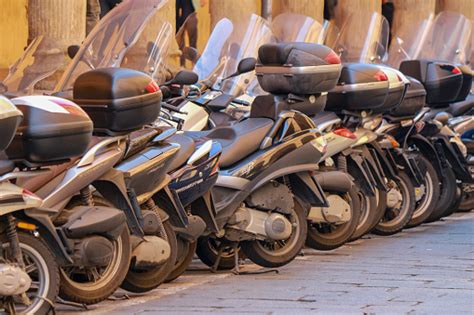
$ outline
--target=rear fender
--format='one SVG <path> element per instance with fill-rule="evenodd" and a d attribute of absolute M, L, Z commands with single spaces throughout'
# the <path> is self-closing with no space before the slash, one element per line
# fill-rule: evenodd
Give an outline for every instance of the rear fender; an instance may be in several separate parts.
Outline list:
<path fill-rule="evenodd" d="M 443 169 L 439 154 L 435 148 L 428 139 L 423 136 L 419 134 L 416 134 L 409 137 L 408 141 L 410 145 L 415 145 L 426 158 L 432 162 L 432 164 L 436 171 L 438 176 L 441 178 L 444 176 L 442 169 Z"/>
<path fill-rule="evenodd" d="M 435 138 L 435 148 L 442 148 L 443 151 L 446 157 L 453 169 L 458 179 L 465 181 L 472 181 L 472 178 L 470 172 L 467 167 L 467 162 L 460 151 L 458 147 L 448 141 L 447 137 L 440 136 Z"/>
<path fill-rule="evenodd" d="M 317 181 L 314 177 L 310 176 L 309 172 L 298 172 L 288 176 L 291 184 L 293 194 L 301 201 L 306 204 L 308 210 L 312 206 L 327 207 L 330 205 L 329 204 L 326 198 L 323 190 Z"/>
<path fill-rule="evenodd" d="M 352 152 L 348 157 L 348 163 L 351 168 L 351 172 L 354 172 L 354 176 L 357 176 L 361 181 L 361 188 L 363 192 L 373 196 L 375 195 L 375 180 L 372 174 L 367 162 L 359 152 Z"/>
<path fill-rule="evenodd" d="M 398 173 L 398 168 L 393 156 L 389 150 L 384 150 L 380 147 L 378 143 L 374 142 L 369 144 L 370 147 L 369 150 L 373 159 L 378 161 L 382 169 L 385 176 L 392 178 L 396 178 Z"/>
<path fill-rule="evenodd" d="M 41 237 L 46 243 L 57 259 L 60 266 L 64 266 L 68 264 L 73 263 L 73 259 L 69 256 L 68 251 L 72 253 L 73 247 L 72 249 L 73 244 L 68 244 L 66 238 L 60 236 L 51 220 L 51 216 L 57 213 L 56 211 L 52 211 L 48 209 L 38 208 L 34 208 L 16 213 L 15 215 L 19 221 L 24 221 L 36 225 L 39 233 Z"/>
<path fill-rule="evenodd" d="M 217 233 L 219 230 L 217 223 L 215 219 L 216 215 L 216 211 L 214 206 L 214 202 L 212 198 L 212 193 L 209 191 L 201 197 L 194 201 L 191 205 L 191 213 L 198 216 L 202 218 L 206 224 L 207 228 L 211 231 Z"/>
<path fill-rule="evenodd" d="M 185 210 L 180 200 L 176 191 L 167 187 L 165 187 L 153 196 L 154 201 L 157 203 L 158 207 L 164 210 L 169 217 L 170 222 L 174 227 L 181 228 L 185 228 L 188 224 L 188 218 Z"/>
<path fill-rule="evenodd" d="M 141 224 L 136 214 L 142 211 L 131 204 L 124 177 L 122 172 L 114 169 L 111 169 L 103 176 L 92 184 L 103 197 L 110 202 L 117 208 L 123 210 L 127 219 L 127 224 L 132 234 L 138 237 L 143 237 L 144 233 Z"/>

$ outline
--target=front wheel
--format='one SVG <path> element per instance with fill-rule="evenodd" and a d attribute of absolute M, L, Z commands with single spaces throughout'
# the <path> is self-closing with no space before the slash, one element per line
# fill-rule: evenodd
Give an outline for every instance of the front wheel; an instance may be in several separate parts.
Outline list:
<path fill-rule="evenodd" d="M 353 186 L 350 191 L 342 196 L 350 205 L 351 217 L 350 221 L 338 225 L 329 223 L 314 223 L 308 222 L 308 233 L 306 241 L 306 245 L 314 249 L 321 250 L 333 250 L 345 244 L 353 235 L 360 221 L 360 208 L 359 197 L 356 186 Z"/>
<path fill-rule="evenodd" d="M 6 305 L 2 305 L 2 297 L 0 297 L 0 314 L 12 312 L 19 314 L 46 314 L 50 312 L 52 306 L 48 301 L 54 302 L 57 296 L 59 289 L 59 271 L 58 266 L 53 255 L 44 242 L 30 234 L 20 232 L 19 235 L 20 246 L 25 264 L 25 269 L 32 281 L 29 289 L 26 293 L 31 303 L 30 305 L 21 304 L 21 297 L 16 297 Z M 0 241 L 3 245 L 7 260 L 11 261 L 8 256 L 10 255 L 10 247 L 5 235 L 1 235 Z M 7 309 L 9 306 L 10 310 Z"/>
<path fill-rule="evenodd" d="M 307 220 L 305 211 L 295 199 L 295 206 L 293 209 L 291 214 L 285 215 L 292 225 L 292 231 L 290 237 L 285 240 L 260 240 L 246 241 L 241 244 L 243 253 L 253 262 L 258 265 L 271 268 L 284 266 L 290 262 L 296 257 L 303 247 L 307 236 Z"/>
<path fill-rule="evenodd" d="M 384 216 L 377 226 L 372 231 L 374 234 L 386 236 L 395 234 L 401 231 L 405 227 L 412 217 L 415 206 L 415 194 L 414 187 L 408 175 L 403 172 L 399 172 L 398 178 L 390 180 L 389 183 L 390 191 L 388 192 L 387 205 Z"/>

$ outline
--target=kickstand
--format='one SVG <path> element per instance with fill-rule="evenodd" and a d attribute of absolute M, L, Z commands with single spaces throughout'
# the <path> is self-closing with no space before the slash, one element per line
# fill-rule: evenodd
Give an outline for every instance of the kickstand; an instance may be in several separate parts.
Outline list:
<path fill-rule="evenodd" d="M 219 267 L 219 265 L 221 258 L 224 247 L 223 246 L 219 246 L 217 257 L 217 258 L 214 264 L 210 269 L 210 270 L 212 273 L 216 273 Z"/>
<path fill-rule="evenodd" d="M 78 303 L 73 302 L 64 300 L 62 298 L 58 297 L 57 296 L 56 302 L 63 305 L 70 306 L 78 308 L 82 308 L 84 310 L 89 310 L 89 309 L 86 304 Z"/>
<path fill-rule="evenodd" d="M 279 271 L 276 269 L 267 269 L 256 271 L 247 271 L 241 272 L 239 266 L 239 253 L 240 249 L 238 248 L 238 244 L 236 244 L 234 248 L 235 254 L 234 258 L 235 260 L 235 265 L 233 269 L 232 268 L 232 273 L 236 275 L 253 275 L 270 273 L 275 272 L 273 273 L 279 274 Z"/>
<path fill-rule="evenodd" d="M 131 297 L 127 294 L 123 294 L 123 295 L 117 297 L 113 296 L 108 297 L 107 301 L 108 300 L 114 301 L 123 300 L 129 300 L 130 298 Z"/>

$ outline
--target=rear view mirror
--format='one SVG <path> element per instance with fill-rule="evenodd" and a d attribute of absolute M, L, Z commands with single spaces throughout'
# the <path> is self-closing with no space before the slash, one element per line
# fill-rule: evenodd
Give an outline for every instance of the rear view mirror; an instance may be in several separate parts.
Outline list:
<path fill-rule="evenodd" d="M 240 74 L 246 73 L 254 70 L 256 65 L 257 61 L 256 59 L 252 57 L 248 57 L 243 59 L 239 62 L 237 71 L 239 75 Z"/>
<path fill-rule="evenodd" d="M 166 85 L 174 84 L 185 85 L 191 85 L 197 83 L 199 79 L 197 74 L 191 71 L 187 70 L 180 70 L 174 77 L 174 78 L 167 82 L 166 81 Z"/>
<path fill-rule="evenodd" d="M 73 59 L 80 49 L 80 46 L 78 45 L 72 45 L 67 48 L 67 50 L 68 56 L 72 59 Z"/>

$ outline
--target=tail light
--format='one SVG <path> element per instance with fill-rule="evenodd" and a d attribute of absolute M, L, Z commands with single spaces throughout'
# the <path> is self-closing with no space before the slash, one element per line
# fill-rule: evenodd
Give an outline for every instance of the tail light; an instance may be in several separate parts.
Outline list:
<path fill-rule="evenodd" d="M 377 72 L 374 76 L 374 78 L 378 81 L 388 81 L 388 76 L 381 70 Z"/>
<path fill-rule="evenodd" d="M 340 57 L 333 51 L 332 51 L 323 59 L 330 64 L 340 64 L 341 62 Z"/>
<path fill-rule="evenodd" d="M 339 128 L 335 130 L 334 129 L 333 133 L 340 136 L 351 139 L 355 139 L 357 138 L 356 135 L 347 129 L 345 128 Z"/>
<path fill-rule="evenodd" d="M 454 74 L 461 74 L 462 73 L 460 69 L 457 67 L 453 67 L 452 71 L 450 71 Z"/>
<path fill-rule="evenodd" d="M 161 89 L 160 88 L 157 83 L 153 80 L 145 87 L 145 90 L 149 93 L 154 93 Z"/>

